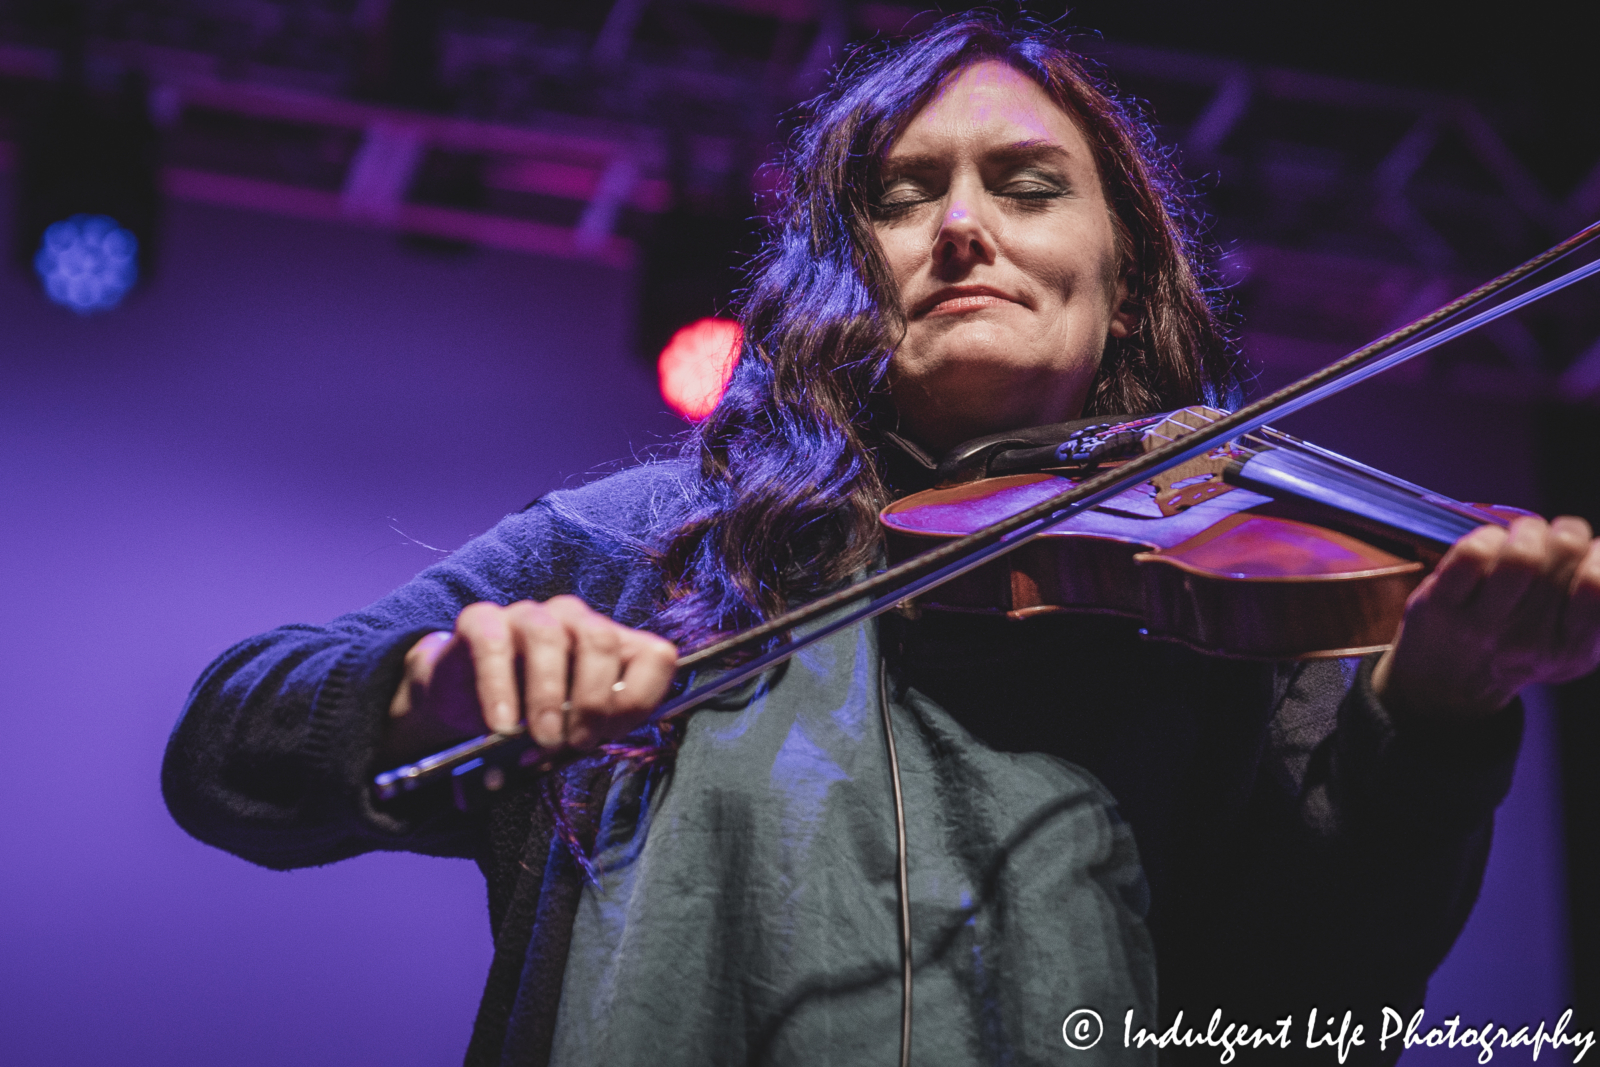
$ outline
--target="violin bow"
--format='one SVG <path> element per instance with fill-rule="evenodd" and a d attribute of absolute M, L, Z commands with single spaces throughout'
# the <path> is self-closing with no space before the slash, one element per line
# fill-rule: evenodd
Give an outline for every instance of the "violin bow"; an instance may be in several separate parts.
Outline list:
<path fill-rule="evenodd" d="M 867 620 L 1020 547 L 1056 525 L 1212 447 L 1213 443 L 1259 430 L 1270 420 L 1297 411 L 1600 272 L 1599 258 L 1459 321 L 1450 322 L 1600 236 L 1598 221 L 1534 257 L 1422 317 L 1396 329 L 1340 359 L 1272 393 L 985 528 L 949 542 L 741 632 L 699 646 L 679 657 L 677 670 L 695 672 L 727 656 L 756 647 L 812 622 L 819 624 L 750 660 L 731 667 L 702 684 L 696 684 L 654 709 L 650 723 L 688 711 L 762 673 L 834 633 Z M 490 792 L 499 788 L 511 768 L 536 746 L 520 723 L 515 731 L 486 734 L 376 776 L 372 785 L 378 801 L 387 801 L 448 776 L 479 775 Z"/>

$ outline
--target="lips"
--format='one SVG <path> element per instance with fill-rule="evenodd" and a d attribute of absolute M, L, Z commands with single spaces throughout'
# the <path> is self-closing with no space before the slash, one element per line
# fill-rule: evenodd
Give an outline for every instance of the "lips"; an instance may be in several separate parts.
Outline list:
<path fill-rule="evenodd" d="M 999 290 L 985 286 L 959 286 L 942 289 L 921 302 L 914 317 L 918 318 L 936 315 L 960 314 L 1000 305 L 1021 302 Z"/>

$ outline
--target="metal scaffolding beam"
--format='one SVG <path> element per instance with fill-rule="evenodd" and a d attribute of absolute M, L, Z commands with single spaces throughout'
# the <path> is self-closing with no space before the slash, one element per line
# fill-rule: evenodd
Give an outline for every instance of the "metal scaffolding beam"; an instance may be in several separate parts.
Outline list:
<path fill-rule="evenodd" d="M 909 6 L 807 0 L 619 0 L 608 8 L 532 3 L 518 19 L 469 14 L 439 3 L 430 110 L 402 104 L 383 88 L 394 2 L 377 0 L 85 0 L 88 79 L 107 86 L 131 70 L 145 77 L 165 139 L 168 195 L 631 267 L 663 210 L 746 218 L 753 214 L 757 170 L 783 136 L 779 119 L 850 40 L 914 30 L 928 19 Z M 1197 189 L 1224 257 L 1219 270 L 1246 322 L 1245 345 L 1257 360 L 1292 372 L 1367 340 L 1561 237 L 1600 213 L 1600 160 L 1573 189 L 1549 189 L 1518 155 L 1492 115 L 1470 99 L 1178 51 L 1085 39 L 1085 49 L 1128 94 L 1143 100 Z M 1600 398 L 1600 317 L 1578 295 L 1536 310 L 1490 335 L 1451 346 L 1418 371 L 1443 388 L 1518 397 L 1594 401 Z M 21 85 L 57 76 L 61 51 L 23 20 L 18 0 L 0 0 L 0 140 L 12 138 Z"/>

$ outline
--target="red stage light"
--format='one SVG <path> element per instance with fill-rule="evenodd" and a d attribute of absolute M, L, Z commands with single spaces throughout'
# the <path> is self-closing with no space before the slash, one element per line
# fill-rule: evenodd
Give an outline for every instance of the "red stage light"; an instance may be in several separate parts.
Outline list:
<path fill-rule="evenodd" d="M 742 328 L 734 321 L 706 317 L 676 331 L 662 351 L 658 363 L 662 397 L 673 410 L 691 421 L 698 421 L 710 413 L 719 401 L 731 376 L 742 342 Z"/>

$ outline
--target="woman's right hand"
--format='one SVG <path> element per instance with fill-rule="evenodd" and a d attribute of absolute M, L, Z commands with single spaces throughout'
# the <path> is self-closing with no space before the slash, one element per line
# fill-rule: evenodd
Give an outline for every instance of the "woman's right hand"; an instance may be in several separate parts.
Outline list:
<path fill-rule="evenodd" d="M 403 678 L 389 707 L 390 720 L 380 755 L 389 762 L 403 763 L 488 731 L 508 733 L 524 722 L 537 748 L 531 761 L 543 761 L 569 750 L 588 751 L 641 725 L 669 691 L 676 662 L 676 646 L 659 636 L 619 625 L 572 596 L 562 595 L 544 602 L 520 601 L 504 607 L 490 602 L 473 603 L 460 612 L 453 632 L 440 631 L 425 636 L 407 653 Z"/>

